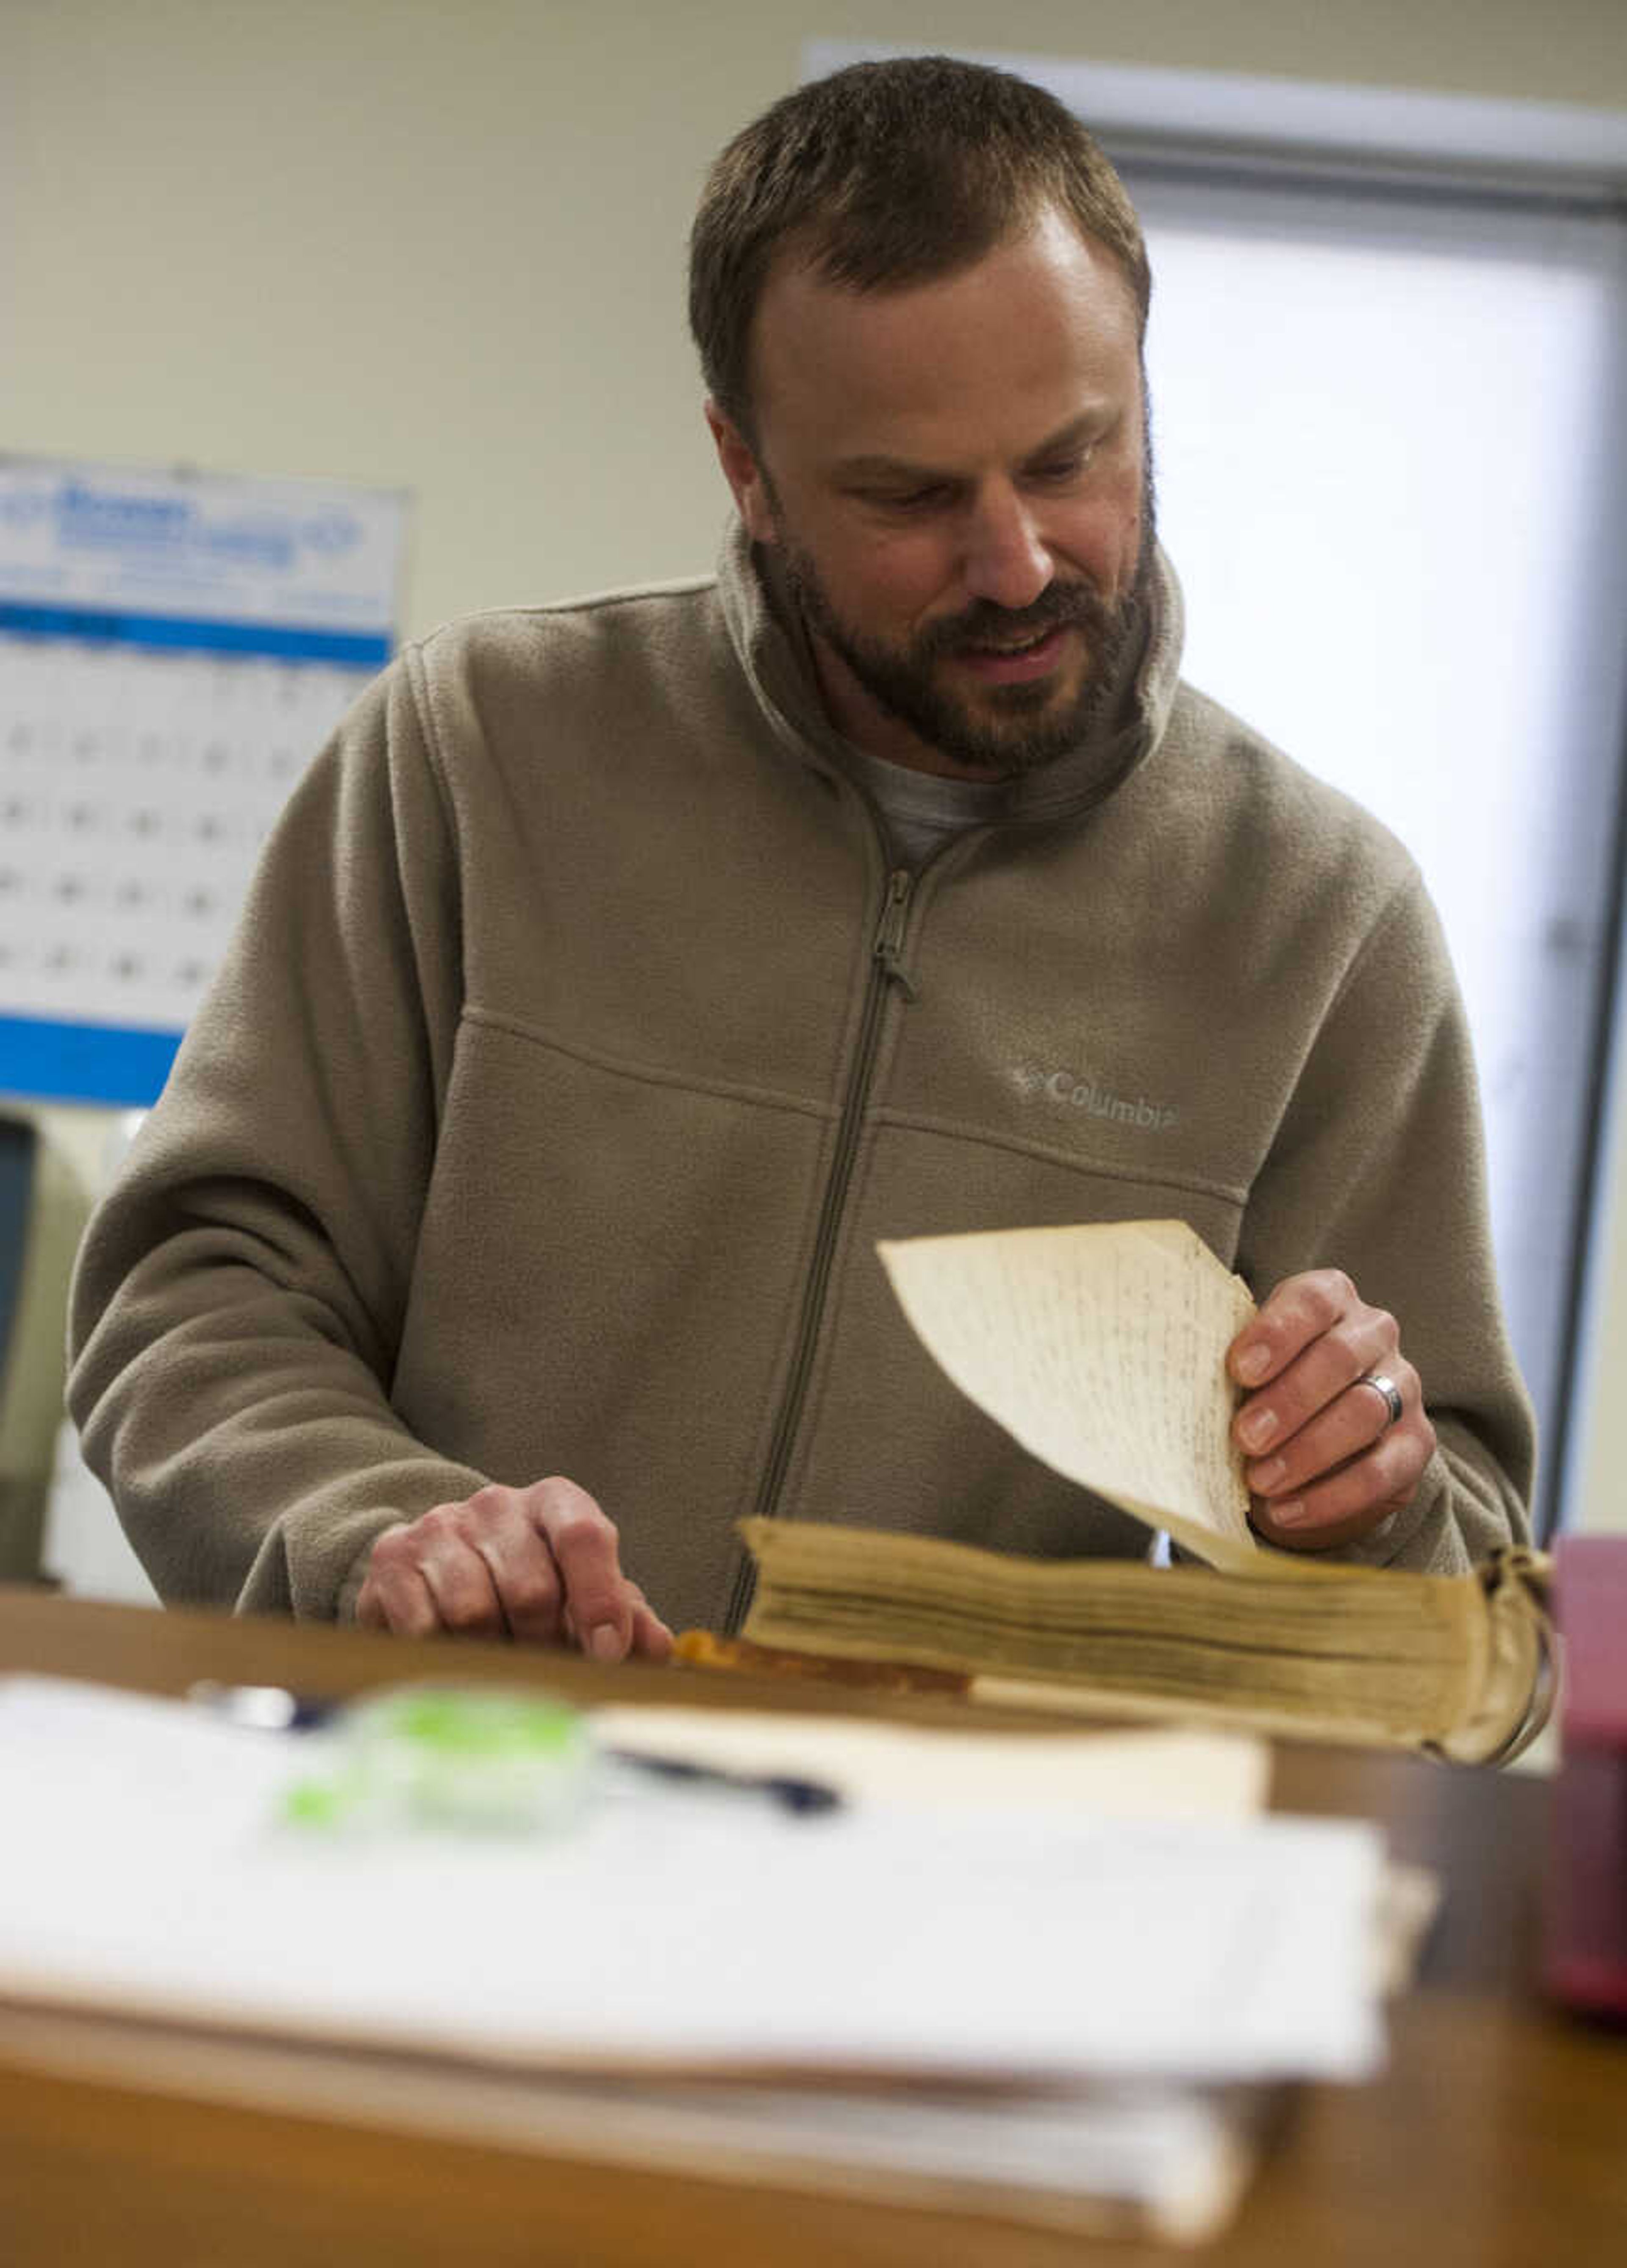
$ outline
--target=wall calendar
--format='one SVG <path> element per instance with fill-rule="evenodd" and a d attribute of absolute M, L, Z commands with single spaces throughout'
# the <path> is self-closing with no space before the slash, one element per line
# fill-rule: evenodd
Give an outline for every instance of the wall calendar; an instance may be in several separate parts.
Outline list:
<path fill-rule="evenodd" d="M 397 493 L 306 482 L 0 458 L 0 1092 L 128 1108 L 156 1099 L 191 1012 L 224 950 L 261 844 L 305 765 L 392 650 L 407 505 Z"/>

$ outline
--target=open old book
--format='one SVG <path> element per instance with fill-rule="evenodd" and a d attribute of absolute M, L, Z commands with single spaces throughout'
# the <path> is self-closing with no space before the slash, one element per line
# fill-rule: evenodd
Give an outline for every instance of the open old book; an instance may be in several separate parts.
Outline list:
<path fill-rule="evenodd" d="M 1183 1222 L 1159 1221 L 919 1238 L 880 1248 L 907 1317 L 949 1378 L 1032 1453 L 1071 1480 L 1167 1534 L 1207 1566 L 1023 1559 L 928 1538 L 817 1524 L 755 1520 L 742 1524 L 759 1575 L 745 1638 L 754 1646 L 959 1672 L 980 1697 L 1056 1701 L 1134 1715 L 1195 1715 L 1319 1738 L 1430 1749 L 1463 1761 L 1512 1755 L 1541 1727 L 1550 1680 L 1545 1561 L 1521 1550 L 1462 1576 L 1425 1576 L 1298 1557 L 1261 1547 L 1248 1524 L 1249 1494 L 1228 1432 L 1237 1395 L 1224 1369 L 1225 1351 L 1254 1307 L 1248 1292 Z"/>

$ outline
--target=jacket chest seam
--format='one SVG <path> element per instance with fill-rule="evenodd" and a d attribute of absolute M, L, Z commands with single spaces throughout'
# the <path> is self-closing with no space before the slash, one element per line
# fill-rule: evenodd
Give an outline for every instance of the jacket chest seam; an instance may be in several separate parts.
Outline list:
<path fill-rule="evenodd" d="M 492 1032 L 590 1067 L 642 1085 L 666 1086 L 683 1092 L 807 1117 L 827 1125 L 840 1115 L 840 1103 L 820 1098 L 785 1093 L 738 1081 L 706 1078 L 664 1065 L 650 1064 L 564 1040 L 526 1020 L 467 1003 L 460 1020 L 478 1029 Z"/>

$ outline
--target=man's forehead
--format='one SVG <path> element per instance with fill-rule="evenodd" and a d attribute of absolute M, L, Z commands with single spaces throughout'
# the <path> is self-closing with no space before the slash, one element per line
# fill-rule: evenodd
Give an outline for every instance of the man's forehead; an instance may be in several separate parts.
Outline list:
<path fill-rule="evenodd" d="M 859 291 L 821 275 L 806 247 L 775 266 L 760 300 L 752 341 L 753 400 L 760 418 L 788 409 L 803 426 L 852 430 L 852 447 L 897 454 L 902 437 L 967 416 L 1007 419 L 1028 432 L 1029 446 L 1093 407 L 1117 403 L 1130 383 L 1139 389 L 1139 318 L 1131 288 L 1115 258 L 1054 213 L 979 260 L 939 278 Z M 919 440 L 902 442 L 906 453 L 918 453 Z"/>
<path fill-rule="evenodd" d="M 1115 253 L 1056 204 L 1046 202 L 1015 217 L 1011 227 L 977 254 L 928 275 L 909 276 L 900 282 L 855 285 L 830 269 L 827 236 L 813 224 L 792 232 L 779 245 L 769 261 L 758 295 L 757 316 L 772 302 L 866 306 L 939 297 L 1003 262 L 1025 247 L 1042 246 L 1061 261 L 1082 261 L 1104 281 L 1121 284 L 1131 320 L 1138 324 L 1134 289 Z"/>

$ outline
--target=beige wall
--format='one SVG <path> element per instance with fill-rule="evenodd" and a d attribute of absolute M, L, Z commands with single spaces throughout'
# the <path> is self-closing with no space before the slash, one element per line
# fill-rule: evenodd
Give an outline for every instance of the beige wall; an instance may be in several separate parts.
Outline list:
<path fill-rule="evenodd" d="M 806 37 L 855 37 L 1627 107 L 1627 10 L 1609 0 L 1372 0 L 1336 11 L 1295 0 L 1011 0 L 992 16 L 984 0 L 0 0 L 0 447 L 356 479 L 411 490 L 416 532 L 404 622 L 414 633 L 457 611 L 707 566 L 722 518 L 723 493 L 704 439 L 681 300 L 682 240 L 703 166 L 730 130 L 792 82 Z M 56 1122 L 91 1160 L 102 1134 L 69 1116 Z"/>
<path fill-rule="evenodd" d="M 458 611 L 709 565 L 722 512 L 683 321 L 681 258 L 702 171 L 726 134 L 794 80 L 802 40 L 815 33 L 1012 50 L 1627 106 L 1627 13 L 1613 0 L 1375 0 L 1340 11 L 1285 0 L 1014 0 L 992 15 L 982 0 L 11 0 L 0 8 L 0 71 L 16 114 L 0 173 L 0 239 L 10 237 L 11 309 L 0 305 L 0 435 L 8 447 L 356 478 L 411 489 L 417 503 L 407 625 L 416 632 Z"/>

